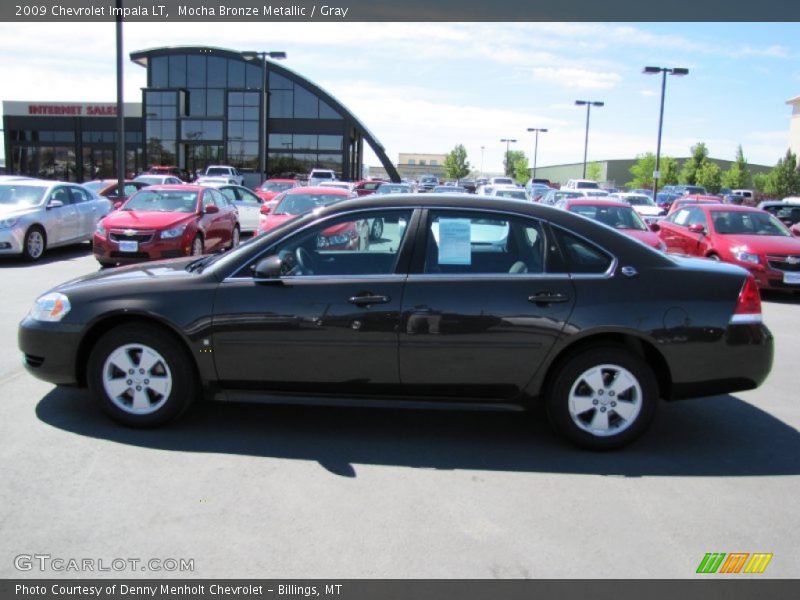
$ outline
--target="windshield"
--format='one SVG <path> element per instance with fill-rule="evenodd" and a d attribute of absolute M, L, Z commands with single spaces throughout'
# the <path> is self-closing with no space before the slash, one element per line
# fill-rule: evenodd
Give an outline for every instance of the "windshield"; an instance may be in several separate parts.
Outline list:
<path fill-rule="evenodd" d="M 102 181 L 90 181 L 82 184 L 82 186 L 94 192 L 97 192 L 102 189 L 106 187 L 110 183 Z"/>
<path fill-rule="evenodd" d="M 148 185 L 155 185 L 163 183 L 164 177 L 162 176 L 154 176 L 150 177 L 146 176 L 140 176 L 134 180 L 144 183 Z"/>
<path fill-rule="evenodd" d="M 497 190 L 494 194 L 495 196 L 500 197 L 516 199 L 526 200 L 528 195 L 522 190 Z"/>
<path fill-rule="evenodd" d="M 24 207 L 40 205 L 47 187 L 33 186 L 17 186 L 13 184 L 0 185 L 0 205 L 5 206 L 11 206 Z"/>
<path fill-rule="evenodd" d="M 787 228 L 773 216 L 765 212 L 721 211 L 712 211 L 711 214 L 715 230 L 718 234 L 780 236 L 787 237 L 792 236 Z"/>
<path fill-rule="evenodd" d="M 597 205 L 572 205 L 569 210 L 575 213 L 602 223 L 614 228 L 621 229 L 629 229 L 643 231 L 648 231 L 647 227 L 638 214 L 633 208 Z"/>
<path fill-rule="evenodd" d="M 502 184 L 506 184 L 513 185 L 514 181 L 510 178 L 509 178 L 498 177 L 493 179 L 493 183 L 497 185 Z"/>
<path fill-rule="evenodd" d="M 332 173 L 328 172 L 316 172 L 312 173 L 311 178 L 318 179 L 333 179 L 334 177 Z"/>
<path fill-rule="evenodd" d="M 763 209 L 776 217 L 786 225 L 791 226 L 800 222 L 800 206 L 773 205 L 764 207 Z"/>
<path fill-rule="evenodd" d="M 300 215 L 319 207 L 328 205 L 348 198 L 348 195 L 332 194 L 321 194 L 299 193 L 285 196 L 283 200 L 278 205 L 272 213 L 276 215 Z"/>
<path fill-rule="evenodd" d="M 576 188 L 583 189 L 598 189 L 599 185 L 595 182 L 589 181 L 578 181 L 576 184 Z"/>
<path fill-rule="evenodd" d="M 653 206 L 655 205 L 652 199 L 646 196 L 626 196 L 622 198 L 633 206 Z"/>
<path fill-rule="evenodd" d="M 287 182 L 271 182 L 267 181 L 261 185 L 260 190 L 270 192 L 281 192 L 291 188 L 294 184 Z"/>
<path fill-rule="evenodd" d="M 207 176 L 226 176 L 231 175 L 231 171 L 226 168 L 214 168 L 208 167 L 205 174 Z"/>
<path fill-rule="evenodd" d="M 124 205 L 122 210 L 128 210 L 192 213 L 197 210 L 197 192 L 191 191 L 167 190 L 153 190 L 143 189 L 131 197 Z"/>
<path fill-rule="evenodd" d="M 384 184 L 379 187 L 377 191 L 378 194 L 401 193 L 407 193 L 411 192 L 410 186 L 406 185 L 386 185 Z"/>

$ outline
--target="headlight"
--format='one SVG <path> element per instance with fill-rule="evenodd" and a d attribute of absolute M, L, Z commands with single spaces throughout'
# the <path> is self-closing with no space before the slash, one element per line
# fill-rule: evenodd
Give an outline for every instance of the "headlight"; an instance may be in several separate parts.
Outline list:
<path fill-rule="evenodd" d="M 56 322 L 60 321 L 69 313 L 71 306 L 67 296 L 56 292 L 52 292 L 40 297 L 35 301 L 34 305 L 29 314 L 29 317 L 35 320 L 47 322 Z"/>
<path fill-rule="evenodd" d="M 326 236 L 318 236 L 317 241 L 317 248 L 323 248 L 331 246 L 341 245 L 349 243 L 351 238 L 344 234 L 336 234 L 338 235 Z"/>
<path fill-rule="evenodd" d="M 751 253 L 743 249 L 733 249 L 732 252 L 736 259 L 742 262 L 746 262 L 756 264 L 760 263 L 759 255 Z"/>
<path fill-rule="evenodd" d="M 9 229 L 15 226 L 19 219 L 15 217 L 16 218 L 10 218 L 0 219 L 0 229 Z"/>
<path fill-rule="evenodd" d="M 178 237 L 182 235 L 188 225 L 185 222 L 185 224 L 166 230 L 162 231 L 160 235 L 161 239 L 170 239 Z"/>
<path fill-rule="evenodd" d="M 105 237 L 107 234 L 107 232 L 102 223 L 103 222 L 98 222 L 96 226 L 96 228 L 95 233 L 99 235 L 100 236 Z"/>

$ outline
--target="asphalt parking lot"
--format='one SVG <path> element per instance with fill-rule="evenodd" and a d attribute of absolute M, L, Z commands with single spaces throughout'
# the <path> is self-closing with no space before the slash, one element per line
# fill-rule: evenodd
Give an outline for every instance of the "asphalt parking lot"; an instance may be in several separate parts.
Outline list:
<path fill-rule="evenodd" d="M 98 268 L 86 245 L 52 251 L 35 266 L 7 257 L 0 261 L 0 398 L 3 402 L 0 429 L 0 577 L 77 577 L 85 573 L 17 571 L 14 558 L 21 554 L 45 554 L 66 559 L 194 559 L 192 573 L 106 572 L 89 576 L 164 576 L 301 578 L 612 578 L 691 577 L 706 552 L 766 552 L 775 554 L 764 574 L 728 577 L 796 577 L 800 539 L 797 500 L 800 495 L 800 421 L 796 372 L 800 350 L 800 297 L 766 296 L 764 318 L 777 339 L 774 370 L 762 389 L 748 392 L 663 405 L 651 430 L 635 445 L 614 453 L 590 453 L 572 448 L 551 432 L 542 414 L 498 414 L 200 404 L 169 428 L 144 432 L 122 428 L 105 419 L 82 391 L 55 388 L 26 374 L 16 344 L 16 326 L 36 297 L 51 286 Z"/>

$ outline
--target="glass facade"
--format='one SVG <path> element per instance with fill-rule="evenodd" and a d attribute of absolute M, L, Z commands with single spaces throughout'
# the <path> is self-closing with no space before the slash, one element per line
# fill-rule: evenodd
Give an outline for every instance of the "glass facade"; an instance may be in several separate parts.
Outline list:
<path fill-rule="evenodd" d="M 267 174 L 290 172 L 305 173 L 315 167 L 331 168 L 352 179 L 348 144 L 358 140 L 346 140 L 345 119 L 331 105 L 291 75 L 279 73 L 279 68 L 270 63 L 268 69 L 267 119 L 266 128 L 262 123 L 262 60 L 247 60 L 229 52 L 194 48 L 154 51 L 147 59 L 149 87 L 142 92 L 146 114 L 147 162 L 151 164 L 173 164 L 193 171 L 202 170 L 208 161 L 229 164 L 246 171 L 259 169 L 260 133 L 264 128 L 267 140 Z"/>

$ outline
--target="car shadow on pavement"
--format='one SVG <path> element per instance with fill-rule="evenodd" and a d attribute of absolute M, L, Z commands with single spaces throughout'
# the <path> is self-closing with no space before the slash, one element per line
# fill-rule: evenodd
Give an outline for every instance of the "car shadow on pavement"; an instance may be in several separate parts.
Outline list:
<path fill-rule="evenodd" d="M 0 268 L 29 268 L 36 267 L 68 260 L 80 259 L 92 253 L 92 245 L 85 242 L 83 243 L 75 244 L 46 250 L 43 256 L 38 261 L 29 261 L 20 256 L 4 256 L 0 257 Z"/>
<path fill-rule="evenodd" d="M 800 294 L 768 290 L 761 290 L 762 301 L 779 304 L 800 304 Z"/>
<path fill-rule="evenodd" d="M 574 448 L 551 431 L 543 411 L 520 413 L 403 410 L 204 403 L 197 403 L 176 423 L 156 430 L 136 430 L 117 425 L 106 418 L 82 389 L 54 388 L 35 407 L 38 418 L 49 425 L 76 434 L 134 446 L 169 451 L 214 453 L 316 461 L 333 474 L 355 478 L 358 464 L 383 465 L 418 468 L 562 473 L 625 476 L 767 476 L 800 474 L 800 432 L 750 404 L 730 395 L 662 404 L 653 426 L 639 441 L 619 451 L 595 453 Z"/>

